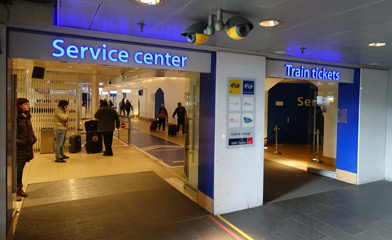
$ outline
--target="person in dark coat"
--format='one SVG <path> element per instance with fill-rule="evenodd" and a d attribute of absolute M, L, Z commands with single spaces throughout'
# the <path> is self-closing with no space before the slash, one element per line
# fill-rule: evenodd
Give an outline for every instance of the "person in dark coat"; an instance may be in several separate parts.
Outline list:
<path fill-rule="evenodd" d="M 128 99 L 127 101 L 126 99 L 125 108 L 126 112 L 127 110 L 127 115 L 128 117 L 131 110 L 133 111 L 133 107 Z"/>
<path fill-rule="evenodd" d="M 119 111 L 120 116 L 123 112 L 125 116 L 125 99 L 123 98 L 119 104 L 119 108 L 120 112 Z"/>
<path fill-rule="evenodd" d="M 98 121 L 98 132 L 101 132 L 103 137 L 105 148 L 105 150 L 103 154 L 105 156 L 113 156 L 112 148 L 113 134 L 116 126 L 117 130 L 120 126 L 120 121 L 117 113 L 113 108 L 109 107 L 107 102 L 106 100 L 102 100 L 101 105 L 102 107 L 96 112 L 94 116 Z"/>
<path fill-rule="evenodd" d="M 158 124 L 158 130 L 160 130 L 162 123 L 163 125 L 163 134 L 165 131 L 165 122 L 168 121 L 168 114 L 166 109 L 164 105 L 165 104 L 161 104 L 161 106 L 159 110 L 158 111 L 157 116 L 159 123 L 158 122 L 159 126 Z"/>
<path fill-rule="evenodd" d="M 28 162 L 34 158 L 33 145 L 37 140 L 32 127 L 31 121 L 30 106 L 29 101 L 25 98 L 18 98 L 17 101 L 18 110 L 17 123 L 17 136 L 16 140 L 17 150 L 17 199 L 18 201 L 22 200 L 22 197 L 26 197 L 29 195 L 23 191 L 23 185 L 22 180 L 23 172 L 26 162 Z"/>
<path fill-rule="evenodd" d="M 180 126 L 181 124 L 182 126 L 182 133 L 184 136 L 185 132 L 185 127 L 186 109 L 182 106 L 181 102 L 178 102 L 178 106 L 175 110 L 172 117 L 174 118 L 176 114 L 177 116 L 177 133 L 179 132 Z"/>

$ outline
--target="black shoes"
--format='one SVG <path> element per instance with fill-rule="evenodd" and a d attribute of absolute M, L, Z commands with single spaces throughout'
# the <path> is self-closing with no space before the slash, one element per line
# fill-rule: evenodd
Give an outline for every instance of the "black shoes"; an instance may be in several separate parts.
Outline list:
<path fill-rule="evenodd" d="M 69 159 L 69 157 L 65 155 L 61 157 L 63 158 L 61 159 Z"/>
<path fill-rule="evenodd" d="M 104 151 L 103 156 L 113 156 L 113 153 L 109 153 L 105 152 Z"/>
<path fill-rule="evenodd" d="M 55 162 L 61 163 L 65 163 L 66 161 L 64 159 L 60 158 L 58 159 L 56 159 Z"/>

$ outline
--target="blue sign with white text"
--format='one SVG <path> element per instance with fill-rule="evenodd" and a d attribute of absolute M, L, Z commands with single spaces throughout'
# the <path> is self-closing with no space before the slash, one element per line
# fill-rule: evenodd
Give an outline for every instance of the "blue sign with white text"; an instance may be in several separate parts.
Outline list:
<path fill-rule="evenodd" d="M 243 94 L 252 95 L 254 95 L 254 81 L 250 81 L 244 80 L 243 83 Z"/>

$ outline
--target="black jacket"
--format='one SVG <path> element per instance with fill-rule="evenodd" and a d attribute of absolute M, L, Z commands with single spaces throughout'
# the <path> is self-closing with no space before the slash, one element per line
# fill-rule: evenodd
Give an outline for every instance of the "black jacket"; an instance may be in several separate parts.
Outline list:
<path fill-rule="evenodd" d="M 98 131 L 101 132 L 110 132 L 115 130 L 115 127 L 118 128 L 120 127 L 120 123 L 119 118 L 116 111 L 112 108 L 108 106 L 104 106 L 96 112 L 94 116 L 98 121 Z"/>
<path fill-rule="evenodd" d="M 177 107 L 174 112 L 173 115 L 173 119 L 177 113 L 178 120 L 185 120 L 186 115 L 186 111 L 184 107 L 182 106 L 178 107 Z"/>
<path fill-rule="evenodd" d="M 34 157 L 33 150 L 33 145 L 37 140 L 37 139 L 33 131 L 32 125 L 29 117 L 24 116 L 20 113 L 17 118 L 17 137 L 16 141 L 17 147 L 17 161 L 20 162 L 29 162 Z"/>

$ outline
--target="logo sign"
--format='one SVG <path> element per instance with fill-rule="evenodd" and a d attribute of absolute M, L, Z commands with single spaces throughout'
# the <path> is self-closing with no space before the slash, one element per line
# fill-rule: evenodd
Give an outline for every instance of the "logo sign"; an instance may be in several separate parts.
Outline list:
<path fill-rule="evenodd" d="M 95 135 L 92 137 L 92 141 L 94 142 L 98 142 L 99 140 L 99 136 Z"/>
<path fill-rule="evenodd" d="M 121 128 L 125 128 L 126 126 L 126 124 L 125 123 L 121 123 L 120 126 Z"/>
<path fill-rule="evenodd" d="M 240 80 L 229 80 L 229 94 L 241 94 L 241 87 L 242 81 Z"/>
<path fill-rule="evenodd" d="M 243 84 L 243 94 L 253 95 L 254 93 L 254 81 L 245 81 L 244 79 Z"/>

